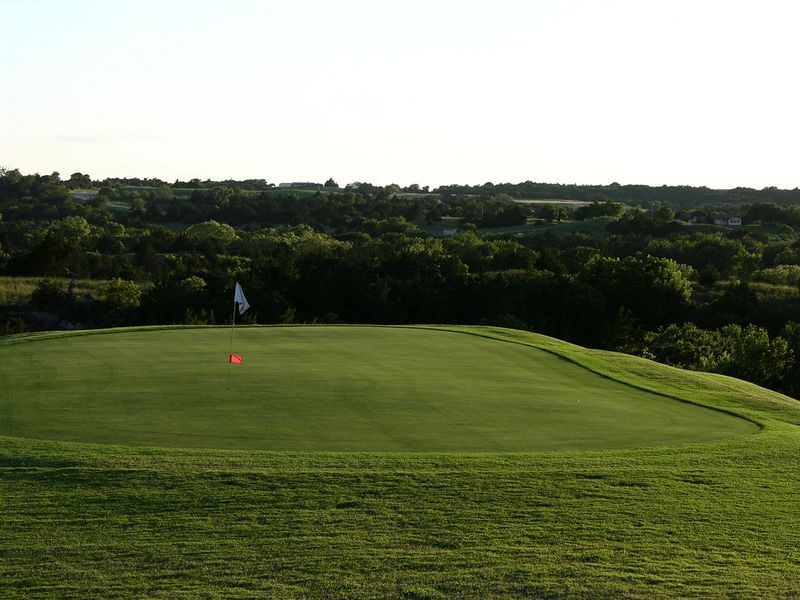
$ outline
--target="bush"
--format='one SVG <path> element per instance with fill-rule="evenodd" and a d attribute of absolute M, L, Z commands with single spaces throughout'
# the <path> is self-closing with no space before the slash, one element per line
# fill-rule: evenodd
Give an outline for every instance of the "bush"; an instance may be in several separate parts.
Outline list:
<path fill-rule="evenodd" d="M 42 310 L 59 311 L 68 301 L 68 295 L 61 285 L 56 282 L 47 279 L 43 279 L 38 283 L 31 296 L 31 304 L 36 308 Z"/>
<path fill-rule="evenodd" d="M 26 332 L 27 328 L 25 323 L 20 316 L 8 319 L 0 328 L 0 336 L 11 335 Z"/>
<path fill-rule="evenodd" d="M 779 285 L 783 285 L 800 286 L 800 265 L 792 264 L 783 264 L 775 267 L 760 270 L 755 272 L 752 277 L 754 281 L 764 282 Z"/>
<path fill-rule="evenodd" d="M 129 311 L 139 308 L 141 301 L 142 292 L 135 282 L 118 278 L 114 278 L 106 284 L 104 291 L 104 298 L 109 307 L 118 311 Z"/>
<path fill-rule="evenodd" d="M 717 330 L 704 330 L 691 323 L 681 325 L 673 324 L 646 335 L 646 348 L 648 355 L 661 362 L 688 369 L 726 374 L 779 390 L 785 389 L 785 385 L 794 370 L 794 353 L 788 341 L 781 336 L 770 337 L 766 329 L 753 325 L 742 327 L 738 325 L 727 325 Z"/>

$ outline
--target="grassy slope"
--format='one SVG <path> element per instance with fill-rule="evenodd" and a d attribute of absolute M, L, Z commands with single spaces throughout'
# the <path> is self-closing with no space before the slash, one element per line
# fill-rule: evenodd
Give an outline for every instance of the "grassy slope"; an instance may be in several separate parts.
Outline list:
<path fill-rule="evenodd" d="M 0 276 L 0 305 L 22 305 L 29 302 L 34 291 L 41 281 L 47 280 L 57 284 L 66 291 L 71 280 L 64 278 L 30 277 Z M 76 280 L 73 292 L 78 296 L 97 297 L 101 295 L 103 287 L 108 283 L 104 280 L 84 280 Z"/>
<path fill-rule="evenodd" d="M 665 445 L 719 439 L 758 431 L 754 424 L 727 414 L 668 399 L 602 377 L 546 351 L 487 338 L 415 327 L 312 327 L 239 328 L 235 348 L 246 356 L 246 365 L 232 369 L 230 388 L 226 390 L 228 329 L 218 328 L 133 331 L 111 335 L 66 335 L 24 344 L 0 345 L 0 433 L 32 438 L 164 446 L 319 451 L 536 451 Z"/>
<path fill-rule="evenodd" d="M 800 474 L 797 469 L 800 411 L 793 400 L 726 377 L 683 372 L 630 357 L 587 350 L 541 336 L 510 331 L 473 328 L 470 333 L 508 338 L 555 352 L 606 375 L 664 393 L 701 402 L 756 419 L 765 427 L 760 434 L 711 443 L 667 448 L 538 454 L 345 454 L 146 449 L 0 438 L 0 595 L 151 596 L 261 596 L 482 597 L 493 595 L 613 597 L 696 596 L 785 597 L 800 594 Z"/>

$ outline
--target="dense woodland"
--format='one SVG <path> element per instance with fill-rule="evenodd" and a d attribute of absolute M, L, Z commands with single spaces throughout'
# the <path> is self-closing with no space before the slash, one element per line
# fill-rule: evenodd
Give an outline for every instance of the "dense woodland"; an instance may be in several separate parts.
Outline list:
<path fill-rule="evenodd" d="M 228 323 L 231 317 L 233 283 L 241 281 L 252 307 L 244 321 L 256 323 L 434 323 L 492 324 L 536 331 L 585 345 L 633 353 L 678 366 L 733 375 L 800 397 L 800 235 L 800 191 L 630 186 L 577 186 L 530 183 L 428 188 L 351 184 L 340 188 L 332 179 L 313 190 L 283 190 L 263 180 L 165 182 L 154 179 L 93 180 L 87 175 L 24 175 L 15 170 L 0 170 L 0 335 L 41 329 L 172 323 Z M 742 217 L 742 227 L 714 227 L 713 217 L 723 213 Z M 2 289 L 22 280 L 34 282 L 28 295 L 1 294 Z M 578 206 L 555 200 L 590 201 Z"/>

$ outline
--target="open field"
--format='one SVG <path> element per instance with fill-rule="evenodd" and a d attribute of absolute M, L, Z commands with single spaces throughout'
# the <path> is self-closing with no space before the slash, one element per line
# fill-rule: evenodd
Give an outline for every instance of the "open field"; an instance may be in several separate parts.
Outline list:
<path fill-rule="evenodd" d="M 0 276 L 0 305 L 20 305 L 29 302 L 34 291 L 40 282 L 46 280 L 57 284 L 67 291 L 70 282 L 68 278 L 39 277 Z M 75 281 L 73 293 L 78 296 L 96 297 L 101 293 L 101 289 L 108 283 L 104 280 L 79 279 Z"/>
<path fill-rule="evenodd" d="M 385 338 L 384 355 L 397 351 L 397 371 L 411 360 L 421 380 L 416 390 L 399 390 L 393 398 L 404 402 L 433 388 L 436 396 L 467 377 L 458 393 L 489 399 L 498 392 L 518 402 L 510 386 L 491 393 L 475 384 L 491 377 L 473 363 L 448 382 L 446 372 L 463 361 L 490 362 L 506 386 L 512 380 L 536 390 L 528 400 L 539 414 L 551 404 L 565 407 L 583 389 L 582 405 L 606 395 L 604 411 L 649 407 L 626 423 L 616 423 L 617 434 L 633 437 L 659 403 L 675 418 L 694 410 L 695 438 L 656 441 L 651 447 L 535 452 L 355 452 L 188 449 L 24 439 L 35 432 L 22 429 L 0 439 L 0 595 L 129 597 L 224 596 L 425 598 L 507 596 L 582 597 L 793 597 L 800 593 L 800 471 L 798 467 L 800 410 L 796 401 L 729 377 L 686 372 L 625 355 L 588 350 L 536 334 L 489 328 L 405 329 L 401 328 L 255 328 L 238 330 L 236 348 L 248 362 L 232 379 L 232 389 L 249 389 L 248 372 L 266 372 L 276 344 L 289 355 L 310 344 L 317 361 L 339 348 L 345 360 L 361 346 L 357 359 L 390 384 L 409 379 L 409 370 L 394 379 L 369 335 Z M 19 398 L 26 397 L 50 417 L 39 420 L 40 435 L 58 434 L 67 439 L 148 442 L 133 437 L 137 415 L 132 405 L 126 425 L 112 405 L 126 405 L 125 391 L 160 375 L 148 371 L 131 380 L 98 349 L 72 344 L 49 356 L 47 348 L 77 342 L 104 344 L 123 339 L 128 361 L 140 361 L 133 337 L 154 335 L 162 352 L 205 354 L 178 334 L 200 333 L 203 340 L 225 333 L 218 329 L 168 329 L 117 334 L 0 340 L 0 398 L 12 424 L 35 425 Z M 342 397 L 337 400 L 331 375 L 310 361 L 292 375 L 269 371 L 273 378 L 299 376 L 296 388 L 310 387 L 318 416 L 325 406 L 371 417 L 367 406 L 350 401 L 366 372 L 355 370 L 355 382 L 340 381 Z M 399 434 L 409 440 L 420 428 L 376 432 L 368 417 L 359 423 L 329 423 L 371 437 L 372 449 L 393 447 Z M 64 364 L 107 373 L 94 391 Z M 320 449 L 333 441 L 319 422 L 305 431 Z M 444 436 L 440 415 L 419 403 L 413 409 Z M 156 393 L 167 411 L 179 409 L 175 388 Z M 195 385 L 196 413 L 204 413 L 213 394 Z M 164 359 L 176 382 L 191 379 L 178 360 Z M 243 422 L 217 418 L 218 436 L 230 436 Z M 67 395 L 63 377 L 83 389 L 84 405 Z M 500 401 L 478 418 L 487 423 L 507 406 Z M 439 364 L 437 382 L 424 379 L 429 359 Z M 261 349 L 246 336 L 281 336 Z M 539 378 L 525 379 L 524 355 Z M 599 436 L 615 427 L 601 420 L 595 427 Z M 282 370 L 303 359 L 296 354 L 279 365 Z M 28 377 L 24 371 L 34 362 L 40 376 Z M 504 427 L 524 425 L 519 412 Z M 146 414 L 151 398 L 141 396 L 139 408 Z M 453 433 L 452 449 L 466 444 Z M 713 427 L 728 428 L 712 440 Z M 176 431 L 185 425 L 162 420 Z M 569 376 L 572 387 L 556 381 Z"/>
<path fill-rule="evenodd" d="M 530 205 L 543 204 L 550 204 L 561 205 L 573 209 L 582 206 L 591 205 L 593 201 L 587 200 L 579 200 L 559 198 L 545 199 L 533 199 L 513 198 L 514 202 Z"/>
<path fill-rule="evenodd" d="M 275 195 L 284 196 L 289 194 L 293 194 L 298 197 L 310 197 L 316 195 L 317 189 L 295 189 L 274 187 L 263 190 L 239 190 L 243 193 L 248 194 L 258 194 L 265 193 L 269 195 Z M 120 186 L 120 190 L 124 193 L 129 194 L 144 194 L 150 192 L 157 192 L 163 189 L 158 187 L 150 186 Z M 169 187 L 173 198 L 190 198 L 195 191 L 203 191 L 207 188 L 187 188 Z M 324 193 L 332 192 L 336 194 L 345 190 L 337 188 L 322 188 L 320 191 Z"/>
<path fill-rule="evenodd" d="M 524 224 L 506 227 L 480 228 L 480 232 L 484 235 L 494 235 L 511 234 L 519 236 L 524 235 L 535 235 L 549 232 L 559 236 L 582 232 L 587 232 L 597 237 L 604 237 L 608 235 L 607 226 L 612 219 L 608 218 L 599 218 L 580 221 L 566 221 L 549 223 L 531 218 Z M 445 217 L 439 221 L 429 224 L 422 220 L 414 222 L 419 229 L 435 236 L 443 236 L 446 229 L 457 229 L 461 219 L 453 217 Z"/>

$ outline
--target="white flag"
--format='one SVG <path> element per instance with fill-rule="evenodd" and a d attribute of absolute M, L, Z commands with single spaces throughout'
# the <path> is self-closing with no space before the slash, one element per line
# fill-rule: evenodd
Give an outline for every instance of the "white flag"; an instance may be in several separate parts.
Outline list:
<path fill-rule="evenodd" d="M 239 315 L 243 314 L 249 308 L 249 304 L 246 299 L 244 295 L 241 286 L 237 281 L 235 288 L 234 302 L 239 305 Z"/>

